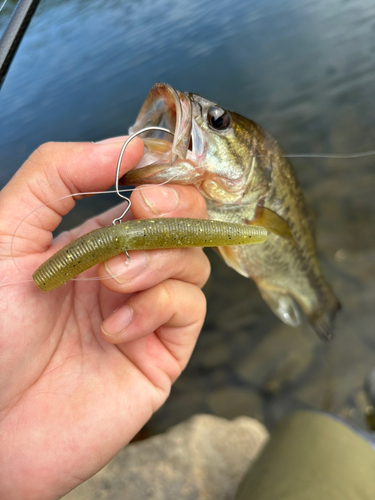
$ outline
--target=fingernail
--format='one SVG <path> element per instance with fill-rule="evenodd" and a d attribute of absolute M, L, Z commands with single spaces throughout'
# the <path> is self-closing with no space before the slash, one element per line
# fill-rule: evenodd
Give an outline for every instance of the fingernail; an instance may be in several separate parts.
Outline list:
<path fill-rule="evenodd" d="M 125 140 L 129 137 L 127 136 L 117 136 L 119 137 L 109 138 L 99 141 L 90 141 L 94 144 L 100 144 L 98 145 L 105 144 L 116 143 L 121 142 L 125 142 Z"/>
<path fill-rule="evenodd" d="M 105 262 L 105 268 L 112 278 L 117 282 L 123 284 L 135 278 L 143 272 L 147 266 L 148 262 L 147 252 L 143 251 L 135 251 L 130 253 L 130 262 L 124 253 Z"/>
<path fill-rule="evenodd" d="M 130 306 L 126 305 L 116 311 L 102 323 L 101 328 L 102 332 L 106 335 L 110 337 L 115 337 L 123 333 L 127 326 L 131 323 L 133 316 L 133 310 Z"/>
<path fill-rule="evenodd" d="M 180 201 L 180 197 L 178 192 L 174 188 L 167 186 L 151 188 L 148 185 L 146 188 L 140 189 L 141 194 L 145 202 L 150 209 L 157 215 L 162 215 L 177 209 L 179 205 Z"/>

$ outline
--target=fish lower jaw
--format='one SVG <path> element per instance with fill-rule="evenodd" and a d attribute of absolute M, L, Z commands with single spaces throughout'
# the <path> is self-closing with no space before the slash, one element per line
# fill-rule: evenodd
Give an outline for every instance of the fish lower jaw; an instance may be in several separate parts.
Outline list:
<path fill-rule="evenodd" d="M 237 190 L 234 192 L 229 191 L 210 178 L 206 178 L 201 184 L 201 191 L 203 195 L 207 198 L 211 200 L 224 205 L 227 204 L 232 204 L 240 202 L 243 196 L 243 190 Z"/>
<path fill-rule="evenodd" d="M 137 185 L 149 183 L 150 184 L 172 183 L 185 185 L 192 184 L 197 184 L 202 181 L 203 176 L 200 169 L 195 167 L 196 166 L 187 160 L 180 161 L 173 163 L 159 163 L 148 165 L 133 169 L 125 174 L 120 180 L 120 184 L 125 185 Z"/>

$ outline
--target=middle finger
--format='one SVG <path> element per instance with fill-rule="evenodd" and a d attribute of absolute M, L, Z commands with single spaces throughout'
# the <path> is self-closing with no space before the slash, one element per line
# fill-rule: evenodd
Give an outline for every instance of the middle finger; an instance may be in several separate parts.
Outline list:
<path fill-rule="evenodd" d="M 104 286 L 112 291 L 120 293 L 131 293 L 150 288 L 163 281 L 171 278 L 187 282 L 202 287 L 206 282 L 209 276 L 210 270 L 209 260 L 200 248 L 182 248 L 184 249 L 162 250 L 136 251 L 129 252 L 130 258 L 129 263 L 125 254 L 122 254 L 107 261 L 99 266 L 98 271 L 98 276 L 105 279 L 101 281 Z M 107 279 L 110 277 L 114 279 Z"/>

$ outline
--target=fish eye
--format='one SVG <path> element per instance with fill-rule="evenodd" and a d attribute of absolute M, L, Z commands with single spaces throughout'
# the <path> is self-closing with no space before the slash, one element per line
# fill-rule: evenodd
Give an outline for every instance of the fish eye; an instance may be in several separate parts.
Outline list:
<path fill-rule="evenodd" d="M 231 117 L 228 111 L 217 106 L 211 106 L 208 110 L 207 114 L 207 118 L 209 126 L 214 130 L 224 130 L 228 129 L 231 124 Z"/>

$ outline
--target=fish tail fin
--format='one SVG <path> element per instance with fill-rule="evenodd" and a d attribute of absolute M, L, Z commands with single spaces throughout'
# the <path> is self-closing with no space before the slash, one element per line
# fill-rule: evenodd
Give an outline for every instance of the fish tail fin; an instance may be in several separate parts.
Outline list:
<path fill-rule="evenodd" d="M 309 322 L 319 337 L 324 340 L 329 341 L 333 339 L 334 335 L 334 326 L 333 328 L 334 319 L 337 313 L 341 308 L 341 304 L 334 295 L 331 291 L 329 299 L 325 304 L 325 308 L 318 311 L 308 316 Z"/>

